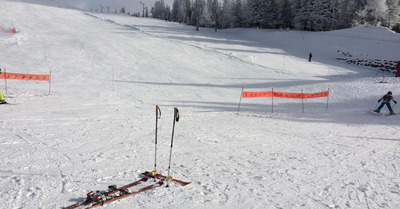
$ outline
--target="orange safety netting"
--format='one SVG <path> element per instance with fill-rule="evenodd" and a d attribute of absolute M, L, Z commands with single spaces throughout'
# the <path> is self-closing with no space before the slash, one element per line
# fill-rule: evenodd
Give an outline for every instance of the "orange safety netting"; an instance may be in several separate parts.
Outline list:
<path fill-rule="evenodd" d="M 257 92 L 253 92 L 243 91 L 242 94 L 242 98 L 247 98 L 262 97 L 272 97 L 272 91 Z"/>
<path fill-rule="evenodd" d="M 11 73 L 7 73 L 3 72 L 5 73 L 0 74 L 0 79 L 9 79 L 26 80 L 30 80 L 45 81 L 49 81 L 50 79 L 50 75 L 45 75 L 33 74 L 29 74 Z"/>
<path fill-rule="evenodd" d="M 329 95 L 329 91 L 320 92 L 316 93 L 295 93 L 285 92 L 269 91 L 257 92 L 253 92 L 243 91 L 242 94 L 242 98 L 246 98 L 263 97 L 274 97 L 283 98 L 302 99 L 306 99 L 324 97 L 328 97 Z"/>

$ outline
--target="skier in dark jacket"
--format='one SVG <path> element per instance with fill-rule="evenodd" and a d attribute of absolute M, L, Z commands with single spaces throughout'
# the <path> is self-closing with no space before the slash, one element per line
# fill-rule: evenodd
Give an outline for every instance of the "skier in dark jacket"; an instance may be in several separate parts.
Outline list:
<path fill-rule="evenodd" d="M 390 103 L 390 102 L 392 99 L 394 103 L 397 104 L 397 101 L 394 100 L 392 94 L 392 92 L 390 91 L 380 99 L 379 98 L 378 103 L 382 101 L 381 105 L 378 107 L 379 108 L 373 111 L 379 113 L 382 107 L 385 105 L 387 106 L 390 112 L 390 115 L 394 115 L 396 113 L 394 113 Z"/>

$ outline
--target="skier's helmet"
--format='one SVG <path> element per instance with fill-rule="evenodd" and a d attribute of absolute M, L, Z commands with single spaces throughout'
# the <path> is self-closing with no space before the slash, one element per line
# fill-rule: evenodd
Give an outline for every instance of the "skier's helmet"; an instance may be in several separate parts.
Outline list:
<path fill-rule="evenodd" d="M 391 95 L 392 95 L 392 92 L 390 91 L 386 94 Z"/>

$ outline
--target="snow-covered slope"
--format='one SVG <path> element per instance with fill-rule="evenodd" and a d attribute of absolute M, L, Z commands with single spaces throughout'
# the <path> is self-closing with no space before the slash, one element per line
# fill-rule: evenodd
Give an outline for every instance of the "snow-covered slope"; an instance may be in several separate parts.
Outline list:
<path fill-rule="evenodd" d="M 383 75 L 373 70 L 336 61 L 338 49 L 357 55 L 398 61 L 399 35 L 382 28 L 362 28 L 316 33 L 293 31 L 234 29 L 215 32 L 212 28 L 195 31 L 193 27 L 151 19 L 83 13 L 79 11 L 0 0 L 0 67 L 16 73 L 52 74 L 51 95 L 48 82 L 7 80 L 6 100 L 15 105 L 0 105 L 0 128 L 0 208 L 59 208 L 81 200 L 88 191 L 103 189 L 112 184 L 123 185 L 138 179 L 141 172 L 153 169 L 154 155 L 155 105 L 159 105 L 163 114 L 159 121 L 158 150 L 158 170 L 167 173 L 173 117 L 173 107 L 179 107 L 180 121 L 176 124 L 171 168 L 172 177 L 193 182 L 185 187 L 172 185 L 117 201 L 103 207 L 110 208 L 397 208 L 400 204 L 400 123 L 399 116 L 381 117 L 367 112 L 376 107 L 376 101 L 390 89 L 400 102 L 399 82 L 394 78 L 386 78 L 387 83 L 380 83 Z M 300 100 L 274 98 L 274 113 L 271 114 L 271 98 L 242 99 L 239 115 L 237 111 L 242 87 L 250 91 L 275 90 L 289 92 L 318 92 L 330 89 L 329 106 L 326 113 L 327 98 L 304 100 L 305 114 Z M 13 35 L 9 32 L 13 24 L 19 32 Z M 5 93 L 5 82 L 0 80 L 0 90 Z M 313 52 L 313 62 L 307 62 L 309 52 Z"/>

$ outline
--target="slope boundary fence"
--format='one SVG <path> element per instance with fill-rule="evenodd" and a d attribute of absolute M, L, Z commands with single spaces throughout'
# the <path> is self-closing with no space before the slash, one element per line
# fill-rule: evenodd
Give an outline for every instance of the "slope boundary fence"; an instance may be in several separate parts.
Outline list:
<path fill-rule="evenodd" d="M 240 111 L 240 107 L 242 99 L 246 98 L 271 98 L 271 111 L 273 114 L 274 110 L 274 98 L 278 98 L 297 99 L 301 99 L 302 101 L 302 109 L 304 114 L 304 100 L 307 99 L 319 98 L 323 97 L 327 97 L 326 107 L 326 111 L 328 111 L 329 97 L 330 88 L 326 91 L 325 91 L 314 93 L 304 93 L 302 89 L 300 93 L 287 92 L 283 92 L 275 91 L 272 87 L 271 91 L 244 91 L 244 88 L 242 87 L 241 95 L 239 101 L 237 115 Z"/>
<path fill-rule="evenodd" d="M 14 73 L 9 73 L 5 70 L 7 69 L 5 67 L 3 74 L 0 70 L 0 79 L 4 79 L 5 81 L 5 90 L 7 95 L 7 79 L 21 80 L 25 80 L 44 81 L 48 81 L 49 85 L 49 93 L 48 93 L 50 96 L 51 84 L 51 70 L 49 74 L 32 74 Z"/>

